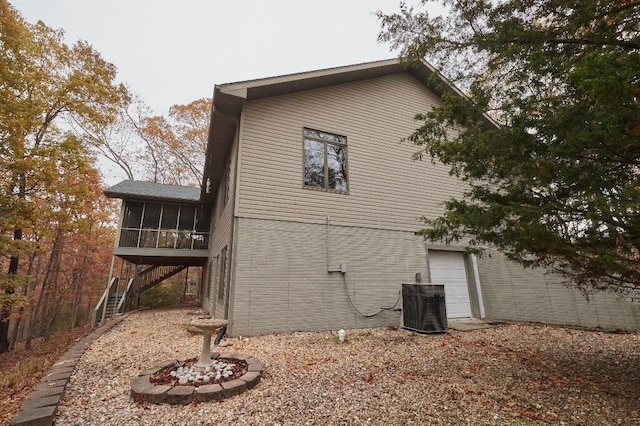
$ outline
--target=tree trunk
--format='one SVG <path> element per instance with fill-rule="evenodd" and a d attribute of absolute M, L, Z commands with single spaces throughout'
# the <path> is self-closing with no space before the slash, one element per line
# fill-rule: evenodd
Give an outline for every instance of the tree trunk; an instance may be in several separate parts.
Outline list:
<path fill-rule="evenodd" d="M 31 340 L 38 327 L 40 326 L 40 312 L 42 308 L 44 297 L 44 293 L 48 290 L 48 286 L 54 260 L 58 255 L 58 248 L 60 244 L 62 232 L 58 228 L 52 249 L 42 282 L 40 291 L 38 295 L 37 301 L 32 313 L 27 332 L 26 343 L 26 348 L 30 349 Z"/>
<path fill-rule="evenodd" d="M 9 339 L 10 317 L 12 308 L 10 304 L 3 304 L 0 308 L 0 353 L 8 352 L 10 345 Z M 10 258 L 9 268 L 7 273 L 9 276 L 18 274 L 19 258 L 17 255 Z M 16 229 L 14 232 L 14 236 L 13 240 L 17 241 L 22 239 L 23 233 L 22 229 Z M 7 290 L 7 294 L 13 294 L 14 290 L 11 289 Z"/>
<path fill-rule="evenodd" d="M 59 279 L 61 263 L 61 255 L 64 248 L 64 235 L 59 229 L 52 248 L 51 265 L 51 271 L 45 287 L 43 288 L 45 296 L 44 302 L 42 305 L 43 310 L 39 320 L 41 325 L 40 335 L 48 339 L 52 323 L 57 317 L 61 308 L 61 304 L 56 295 Z"/>
<path fill-rule="evenodd" d="M 9 348 L 9 340 L 8 336 L 9 332 L 9 321 L 11 309 L 3 304 L 0 310 L 0 353 L 8 352 Z"/>
<path fill-rule="evenodd" d="M 87 275 L 88 253 L 90 249 L 89 241 L 86 242 L 83 258 L 81 263 L 78 269 L 77 273 L 78 274 L 74 273 L 74 299 L 73 314 L 70 329 L 76 328 L 78 319 L 78 314 L 82 307 L 82 287 Z M 93 237 L 90 233 L 89 238 Z M 91 232 L 92 226 L 91 225 L 90 230 Z"/>

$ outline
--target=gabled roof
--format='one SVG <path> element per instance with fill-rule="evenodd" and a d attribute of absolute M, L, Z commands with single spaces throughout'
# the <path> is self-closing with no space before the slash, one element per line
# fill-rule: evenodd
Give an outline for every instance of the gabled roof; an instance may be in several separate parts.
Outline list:
<path fill-rule="evenodd" d="M 460 91 L 438 74 L 434 67 L 425 61 L 417 61 L 411 64 L 403 64 L 397 59 L 384 60 L 286 75 L 217 85 L 214 90 L 214 105 L 217 111 L 232 115 L 239 114 L 245 101 L 252 100 L 329 86 L 404 72 L 408 72 L 412 74 L 440 96 L 446 91 L 451 91 L 463 97 Z"/>
<path fill-rule="evenodd" d="M 181 202 L 190 203 L 198 203 L 200 200 L 200 188 L 154 183 L 142 181 L 129 180 L 125 180 L 105 190 L 104 194 L 110 198 L 145 200 Z"/>
<path fill-rule="evenodd" d="M 202 199 L 209 202 L 213 200 L 215 188 L 217 188 L 225 172 L 225 166 L 244 104 L 248 101 L 351 82 L 405 72 L 409 72 L 436 94 L 441 97 L 446 93 L 464 97 L 463 93 L 441 75 L 428 62 L 421 60 L 408 64 L 403 63 L 398 59 L 385 60 L 267 78 L 216 85 L 214 91 L 212 110 L 205 165 Z M 496 126 L 494 121 L 485 115 L 488 126 Z"/>

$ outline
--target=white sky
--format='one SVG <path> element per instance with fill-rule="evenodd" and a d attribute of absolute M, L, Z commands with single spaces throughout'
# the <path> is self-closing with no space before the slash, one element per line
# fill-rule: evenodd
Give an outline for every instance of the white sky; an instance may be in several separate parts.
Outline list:
<path fill-rule="evenodd" d="M 400 0 L 168 0 L 9 0 L 28 22 L 44 21 L 49 27 L 65 29 L 68 44 L 82 38 L 94 46 L 104 58 L 118 67 L 118 78 L 125 83 L 159 114 L 166 114 L 170 105 L 187 103 L 200 98 L 213 96 L 213 85 L 391 58 L 398 55 L 376 41 L 380 26 L 373 13 L 378 10 L 388 13 L 398 11 Z"/>

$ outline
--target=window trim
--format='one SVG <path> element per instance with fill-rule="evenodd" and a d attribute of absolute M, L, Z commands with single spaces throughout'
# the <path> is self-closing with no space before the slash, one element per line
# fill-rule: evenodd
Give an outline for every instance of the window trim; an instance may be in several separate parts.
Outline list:
<path fill-rule="evenodd" d="M 207 299 L 211 299 L 211 292 L 213 273 L 213 265 L 214 263 L 213 258 L 210 258 L 208 264 L 208 271 L 206 283 L 205 296 Z"/>
<path fill-rule="evenodd" d="M 350 188 L 348 149 L 348 141 L 346 136 L 336 133 L 312 128 L 304 126 L 302 130 L 302 188 L 306 189 L 332 193 L 349 194 Z M 306 140 L 309 140 L 319 142 L 323 144 L 324 180 L 324 186 L 322 187 L 307 185 L 305 183 L 305 174 L 306 166 L 305 161 L 306 157 L 305 144 Z M 329 188 L 329 184 L 328 145 L 339 146 L 345 146 L 345 161 L 346 165 L 345 169 L 346 179 L 346 190 L 333 189 Z M 305 135 L 307 130 L 314 132 L 322 133 L 335 136 L 344 139 L 344 143 L 334 142 L 317 137 L 309 136 Z"/>
<path fill-rule="evenodd" d="M 216 298 L 218 302 L 224 302 L 225 300 L 226 286 L 227 264 L 228 250 L 226 245 L 221 250 L 218 256 L 219 260 L 219 265 L 218 290 Z"/>

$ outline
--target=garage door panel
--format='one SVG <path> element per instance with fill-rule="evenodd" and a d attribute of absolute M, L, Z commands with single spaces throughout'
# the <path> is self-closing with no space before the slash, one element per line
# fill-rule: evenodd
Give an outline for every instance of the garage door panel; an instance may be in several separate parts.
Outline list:
<path fill-rule="evenodd" d="M 435 284 L 444 284 L 447 314 L 447 318 L 452 318 L 471 317 L 471 311 L 466 272 L 463 253 L 457 252 L 439 251 L 429 250 L 429 262 L 431 278 L 431 282 Z"/>

